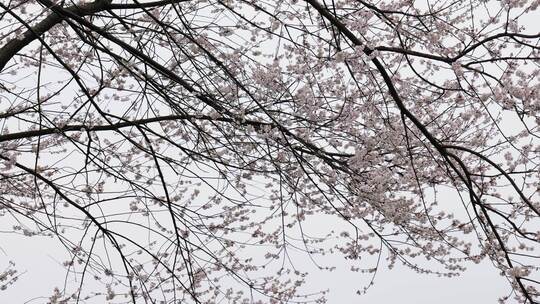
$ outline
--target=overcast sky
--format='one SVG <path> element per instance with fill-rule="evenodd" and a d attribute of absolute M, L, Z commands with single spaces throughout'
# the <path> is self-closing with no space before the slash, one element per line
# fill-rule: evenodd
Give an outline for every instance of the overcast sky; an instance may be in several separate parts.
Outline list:
<path fill-rule="evenodd" d="M 366 303 L 370 304 L 387 303 L 416 304 L 495 303 L 499 297 L 506 295 L 510 292 L 509 284 L 487 260 L 478 265 L 469 264 L 468 270 L 462 273 L 461 277 L 453 278 L 440 278 L 434 275 L 419 274 L 403 266 L 398 263 L 394 269 L 390 270 L 383 265 L 377 273 L 374 286 L 370 288 L 367 294 L 360 296 L 355 296 L 355 290 L 363 288 L 368 281 L 369 276 L 365 274 L 351 273 L 344 264 L 336 271 L 331 273 L 325 272 L 314 273 L 305 286 L 310 291 L 328 289 L 332 292 L 328 296 L 329 303 Z M 47 303 L 47 298 L 43 296 L 52 294 L 53 288 L 57 286 L 62 286 L 65 278 L 65 269 L 61 264 L 65 255 L 65 249 L 58 246 L 57 240 L 40 237 L 25 238 L 9 233 L 0 233 L 0 270 L 4 269 L 10 259 L 16 263 L 16 269 L 21 273 L 18 281 L 5 291 L 0 291 L 0 304 L 7 303 Z M 0 231 L 9 231 L 12 223 L 0 223 Z M 96 298 L 85 303 L 100 303 L 103 298 Z M 342 258 L 336 254 L 337 259 Z"/>

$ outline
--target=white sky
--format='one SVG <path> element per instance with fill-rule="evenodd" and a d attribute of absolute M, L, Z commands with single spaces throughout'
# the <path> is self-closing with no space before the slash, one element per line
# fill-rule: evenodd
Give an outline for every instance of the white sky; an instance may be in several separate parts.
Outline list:
<path fill-rule="evenodd" d="M 306 285 L 307 290 L 331 289 L 328 297 L 329 303 L 367 303 L 371 304 L 386 303 L 415 304 L 495 303 L 499 297 L 507 295 L 510 290 L 508 283 L 487 260 L 478 265 L 471 264 L 461 276 L 456 278 L 440 278 L 434 275 L 418 274 L 398 263 L 393 270 L 389 270 L 384 266 L 380 268 L 375 280 L 375 285 L 371 287 L 366 295 L 356 296 L 354 290 L 364 287 L 370 275 L 354 273 L 344 270 L 339 270 L 333 273 L 323 272 L 313 275 Z M 65 271 L 61 264 L 65 253 L 63 248 L 59 248 L 56 240 L 39 237 L 26 238 L 6 233 L 0 233 L 0 270 L 3 270 L 8 260 L 13 260 L 16 264 L 16 269 L 22 273 L 18 281 L 5 291 L 0 291 L 0 304 L 7 303 L 47 303 L 47 298 L 35 298 L 40 296 L 51 295 L 54 287 L 63 285 Z M 103 303 L 101 298 L 85 302 L 91 304 Z M 334 258 L 340 258 L 337 254 Z"/>

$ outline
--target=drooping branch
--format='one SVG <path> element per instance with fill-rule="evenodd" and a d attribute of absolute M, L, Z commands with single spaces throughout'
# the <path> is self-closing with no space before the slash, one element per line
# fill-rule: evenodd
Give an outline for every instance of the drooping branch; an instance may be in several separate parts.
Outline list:
<path fill-rule="evenodd" d="M 362 47 L 364 53 L 371 58 L 371 62 L 375 65 L 379 73 L 382 77 L 388 89 L 389 93 L 396 104 L 401 113 L 411 121 L 421 132 L 446 161 L 447 165 L 454 171 L 468 188 L 471 201 L 474 205 L 480 207 L 488 226 L 489 226 L 504 254 L 505 262 L 510 268 L 514 268 L 514 264 L 510 258 L 508 252 L 505 248 L 504 242 L 493 221 L 488 214 L 488 208 L 481 203 L 479 196 L 475 193 L 468 169 L 461 159 L 447 150 L 446 146 L 430 132 L 427 128 L 406 106 L 395 87 L 391 78 L 380 60 L 375 56 L 371 56 L 374 50 L 362 43 L 351 30 L 327 9 L 320 3 L 316 0 L 304 0 L 308 3 L 321 15 L 328 20 L 356 46 Z M 527 288 L 520 277 L 516 277 L 516 281 L 523 296 L 531 303 L 536 303 L 533 299 L 533 295 Z M 477 43 L 466 50 L 455 58 L 450 60 L 449 62 L 456 60 L 481 44 Z M 508 34 L 499 34 L 491 37 L 485 40 L 492 40 L 501 37 L 508 36 Z M 522 37 L 531 38 L 537 37 L 539 35 L 517 35 Z M 529 204 L 537 214 L 538 212 L 525 197 L 525 202 Z M 462 148 L 455 145 L 451 148 L 460 150 Z M 508 175 L 504 175 L 508 178 L 511 179 Z M 453 162 L 457 162 L 457 167 Z M 523 198 L 523 194 L 518 190 Z"/>

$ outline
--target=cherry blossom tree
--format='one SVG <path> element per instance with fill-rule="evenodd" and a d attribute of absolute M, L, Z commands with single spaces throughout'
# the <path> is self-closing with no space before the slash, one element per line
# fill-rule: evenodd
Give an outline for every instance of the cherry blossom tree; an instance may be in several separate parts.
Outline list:
<path fill-rule="evenodd" d="M 540 66 L 540 34 L 533 18 L 538 18 L 540 0 L 453 0 L 431 1 L 397 0 L 294 0 L 272 1 L 238 0 L 82 0 L 1 0 L 0 5 L 0 213 L 2 230 L 25 237 L 49 237 L 51 242 L 64 247 L 69 257 L 64 263 L 66 284 L 47 295 L 49 303 L 323 303 L 329 291 L 311 289 L 307 263 L 323 271 L 334 271 L 333 261 L 344 260 L 357 275 L 373 278 L 379 269 L 400 263 L 424 275 L 456 277 L 470 264 L 488 260 L 508 279 L 509 293 L 501 293 L 501 302 L 538 303 L 540 299 Z M 17 283 L 18 273 L 13 262 L 0 275 L 0 293 Z M 357 290 L 365 293 L 371 282 Z"/>

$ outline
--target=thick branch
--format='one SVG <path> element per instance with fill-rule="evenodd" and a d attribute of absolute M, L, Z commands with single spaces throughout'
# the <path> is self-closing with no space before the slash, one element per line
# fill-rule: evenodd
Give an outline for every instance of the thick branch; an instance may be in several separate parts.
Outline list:
<path fill-rule="evenodd" d="M 11 58 L 33 41 L 59 23 L 64 19 L 61 16 L 53 12 L 44 19 L 18 37 L 7 42 L 0 50 L 0 71 L 2 71 Z M 80 16 L 86 16 L 100 11 L 105 9 L 108 3 L 107 1 L 98 0 L 98 1 L 93 2 L 80 5 L 75 5 L 65 8 L 69 11 Z M 10 9 L 0 2 L 1 8 L 7 11 Z"/>
<path fill-rule="evenodd" d="M 55 128 L 48 128 L 37 130 L 26 131 L 2 135 L 0 135 L 0 142 L 3 142 L 13 140 L 30 138 L 39 136 L 43 136 L 57 133 L 61 133 L 73 131 L 88 131 L 92 132 L 103 131 L 112 131 L 127 127 L 138 126 L 156 122 L 180 120 L 193 119 L 218 121 L 231 123 L 235 121 L 231 118 L 221 117 L 214 118 L 206 115 L 170 115 L 165 116 L 129 121 L 120 122 L 115 124 L 93 126 L 89 126 L 81 124 L 75 125 L 67 125 Z M 240 122 L 236 121 L 243 125 L 250 125 L 259 128 L 265 125 L 273 125 L 269 123 L 251 120 L 244 120 Z"/>
<path fill-rule="evenodd" d="M 19 36 L 7 42 L 4 46 L 0 48 L 0 72 L 4 69 L 8 62 L 19 52 L 25 47 L 56 25 L 62 22 L 64 17 L 59 14 L 53 12 L 44 19 Z M 118 4 L 109 3 L 112 1 L 106 0 L 96 0 L 94 2 L 70 6 L 63 9 L 80 17 L 91 15 L 103 11 L 111 9 L 135 9 L 156 7 L 166 5 L 190 1 L 191 0 L 165 0 L 142 3 Z M 6 11 L 10 10 L 8 7 L 1 3 L 0 2 L 0 7 Z"/>

